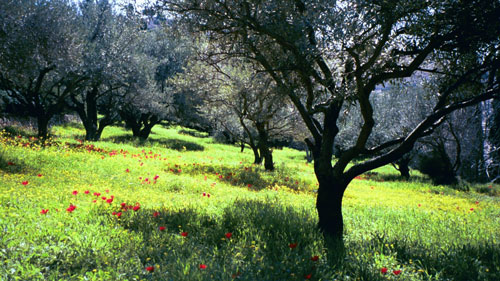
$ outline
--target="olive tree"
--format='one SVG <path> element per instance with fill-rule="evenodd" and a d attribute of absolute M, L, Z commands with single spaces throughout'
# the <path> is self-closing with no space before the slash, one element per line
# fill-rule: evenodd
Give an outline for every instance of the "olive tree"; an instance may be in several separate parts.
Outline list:
<path fill-rule="evenodd" d="M 242 0 L 227 1 L 162 0 L 163 7 L 180 15 L 195 30 L 208 35 L 219 55 L 243 56 L 260 64 L 260 69 L 272 77 L 280 91 L 287 95 L 301 116 L 312 136 L 307 142 L 313 154 L 315 175 L 319 183 L 316 205 L 319 219 L 318 225 L 328 241 L 338 241 L 343 237 L 342 199 L 348 184 L 358 175 L 397 160 L 412 149 L 417 140 L 439 125 L 445 116 L 456 110 L 497 96 L 500 88 L 496 74 L 499 65 L 498 36 L 500 32 L 500 1 L 483 0 L 471 1 L 410 1 L 400 0 L 378 1 L 306 1 L 296 0 L 264 1 Z M 401 132 L 399 136 L 373 146 L 367 146 L 375 125 L 374 110 L 370 97 L 377 94 L 376 87 L 394 80 L 411 77 L 420 72 L 426 72 L 441 77 L 440 89 L 431 94 L 437 98 L 432 110 L 408 132 Z M 332 152 L 339 131 L 338 120 L 344 104 L 353 101 L 359 104 L 362 120 L 353 145 L 346 150 L 336 162 L 332 164 Z M 462 87 L 476 85 L 476 91 L 462 94 Z M 363 161 L 348 165 L 361 154 L 370 157 Z M 484 82 L 486 76 L 493 77 L 489 83 Z"/>
<path fill-rule="evenodd" d="M 86 78 L 80 74 L 77 66 L 81 63 L 81 43 L 77 32 L 78 28 L 76 23 L 77 11 L 73 3 L 66 0 L 39 0 L 21 1 L 7 0 L 0 2 L 0 88 L 7 97 L 8 102 L 18 105 L 26 114 L 36 117 L 39 137 L 47 137 L 49 122 L 54 115 L 62 112 L 65 98 L 80 88 Z"/>

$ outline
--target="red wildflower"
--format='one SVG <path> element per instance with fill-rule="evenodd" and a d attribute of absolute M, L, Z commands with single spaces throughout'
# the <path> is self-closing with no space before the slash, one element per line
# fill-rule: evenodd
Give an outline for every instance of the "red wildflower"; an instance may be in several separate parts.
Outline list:
<path fill-rule="evenodd" d="M 206 192 L 203 192 L 202 195 L 205 196 L 206 196 Z"/>
<path fill-rule="evenodd" d="M 70 206 L 65 210 L 70 213 L 74 211 L 77 207 L 74 205 L 70 204 Z"/>
<path fill-rule="evenodd" d="M 318 261 L 319 260 L 319 256 L 314 256 L 310 258 L 312 259 L 310 260 L 314 261 Z"/>
<path fill-rule="evenodd" d="M 128 173 L 131 171 L 127 168 L 125 171 Z"/>
<path fill-rule="evenodd" d="M 154 266 L 149 266 L 151 267 L 146 267 L 146 271 L 150 272 L 154 272 Z"/>
<path fill-rule="evenodd" d="M 160 226 L 159 229 L 161 231 L 163 231 L 167 228 L 164 226 Z"/>
<path fill-rule="evenodd" d="M 380 272 L 383 274 L 386 274 L 388 270 L 386 267 L 382 267 L 384 268 L 381 268 Z"/>
<path fill-rule="evenodd" d="M 393 273 L 395 275 L 399 275 L 401 272 L 401 270 L 394 270 Z"/>
<path fill-rule="evenodd" d="M 470 208 L 470 211 L 474 211 L 474 208 Z"/>
<path fill-rule="evenodd" d="M 156 176 L 152 179 L 156 180 L 160 177 L 158 175 L 154 175 Z"/>
<path fill-rule="evenodd" d="M 117 212 L 119 213 L 116 213 L 117 218 L 119 218 L 122 214 L 122 212 Z"/>
<path fill-rule="evenodd" d="M 44 176 L 43 175 L 39 173 L 37 176 L 40 177 Z"/>
<path fill-rule="evenodd" d="M 140 206 L 139 205 L 135 205 L 133 208 L 134 211 L 138 211 L 140 208 Z"/>
<path fill-rule="evenodd" d="M 188 236 L 188 232 L 183 232 L 182 231 L 181 236 L 186 237 Z"/>
<path fill-rule="evenodd" d="M 311 279 L 312 275 L 313 274 L 306 274 L 308 275 L 304 275 L 304 278 L 308 280 Z"/>
<path fill-rule="evenodd" d="M 252 188 L 252 184 L 251 184 L 246 185 L 250 188 L 251 186 Z"/>
<path fill-rule="evenodd" d="M 297 247 L 298 243 L 291 243 L 287 246 L 289 246 L 289 248 L 293 249 Z"/>
<path fill-rule="evenodd" d="M 91 191 L 87 190 L 83 192 L 86 194 L 90 194 L 88 193 Z"/>
<path fill-rule="evenodd" d="M 418 204 L 418 207 L 421 207 L 421 204 Z"/>
<path fill-rule="evenodd" d="M 153 217 L 158 217 L 159 216 L 159 212 L 154 212 L 153 215 Z"/>
<path fill-rule="evenodd" d="M 103 197 L 105 196 L 101 197 L 102 200 L 106 200 L 107 198 L 108 197 Z"/>
<path fill-rule="evenodd" d="M 40 214 L 47 214 L 49 210 L 50 209 L 42 209 L 40 212 Z"/>
<path fill-rule="evenodd" d="M 479 201 L 476 201 L 475 204 L 478 205 L 479 203 Z"/>
<path fill-rule="evenodd" d="M 93 194 L 94 196 L 98 197 L 102 194 L 100 193 L 94 192 Z"/>
<path fill-rule="evenodd" d="M 200 264 L 199 267 L 201 269 L 205 269 L 208 267 L 204 264 Z"/>
<path fill-rule="evenodd" d="M 106 193 L 109 193 L 109 190 L 105 190 Z"/>
<path fill-rule="evenodd" d="M 225 235 L 226 238 L 229 239 L 232 237 L 232 233 L 231 232 L 227 232 Z"/>
<path fill-rule="evenodd" d="M 9 166 L 13 166 L 16 164 L 14 163 L 9 161 L 7 164 Z"/>
<path fill-rule="evenodd" d="M 76 196 L 78 193 L 78 192 L 79 191 L 75 190 L 71 193 Z"/>
<path fill-rule="evenodd" d="M 25 186 L 29 184 L 29 182 L 27 181 L 23 181 L 22 184 L 23 185 Z"/>
<path fill-rule="evenodd" d="M 113 198 L 110 198 L 105 201 L 110 204 L 113 202 Z"/>

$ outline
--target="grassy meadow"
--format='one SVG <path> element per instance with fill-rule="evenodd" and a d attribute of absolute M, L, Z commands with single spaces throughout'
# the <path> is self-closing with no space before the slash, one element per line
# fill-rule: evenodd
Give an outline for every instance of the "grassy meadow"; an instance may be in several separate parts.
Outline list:
<path fill-rule="evenodd" d="M 11 128 L 0 133 L 0 280 L 354 280 L 500 280 L 500 185 L 473 185 L 468 192 L 432 185 L 426 178 L 415 172 L 409 182 L 399 180 L 396 169 L 388 166 L 354 180 L 348 188 L 343 202 L 344 210 L 346 255 L 340 264 L 328 261 L 322 236 L 315 227 L 317 219 L 315 201 L 317 184 L 311 164 L 306 164 L 303 152 L 287 149 L 273 151 L 277 171 L 265 172 L 261 167 L 252 165 L 253 155 L 250 149 L 240 152 L 239 147 L 220 144 L 200 133 L 177 127 L 155 127 L 149 141 L 141 143 L 130 138 L 131 133 L 120 127 L 106 128 L 102 141 L 92 143 L 79 141 L 84 135 L 82 125 L 72 123 L 52 128 L 53 138 L 43 146 L 26 131 Z"/>

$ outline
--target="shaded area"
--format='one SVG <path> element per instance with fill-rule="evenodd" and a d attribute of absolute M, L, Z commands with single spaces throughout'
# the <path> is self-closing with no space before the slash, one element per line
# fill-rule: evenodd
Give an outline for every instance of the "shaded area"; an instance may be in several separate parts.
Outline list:
<path fill-rule="evenodd" d="M 177 132 L 180 134 L 187 135 L 199 138 L 208 138 L 209 136 L 209 134 L 207 133 L 201 132 L 194 130 L 193 130 L 182 129 Z"/>
<path fill-rule="evenodd" d="M 129 144 L 138 147 L 143 147 L 141 146 L 150 147 L 156 145 L 162 146 L 162 147 L 179 151 L 203 151 L 205 147 L 196 143 L 178 139 L 154 139 L 150 138 L 143 140 L 136 138 L 131 135 L 121 135 L 119 136 L 115 136 L 102 139 L 102 141 L 107 141 L 115 143 L 125 144 Z"/>
<path fill-rule="evenodd" d="M 195 175 L 211 175 L 215 178 L 206 179 L 205 180 L 213 181 L 214 179 L 218 182 L 222 182 L 230 184 L 234 186 L 243 186 L 255 191 L 259 191 L 271 187 L 276 189 L 283 187 L 296 191 L 304 191 L 311 190 L 310 184 L 306 182 L 288 169 L 282 166 L 277 166 L 274 171 L 267 171 L 259 165 L 251 164 L 252 165 L 231 166 L 227 166 L 212 164 L 206 164 L 192 163 L 194 164 L 182 167 L 182 173 L 187 173 Z M 170 167 L 167 172 L 177 173 L 178 166 Z"/>
<path fill-rule="evenodd" d="M 144 244 L 143 248 L 136 251 L 143 264 L 159 264 L 161 269 L 173 267 L 168 273 L 155 273 L 154 280 L 205 280 L 209 279 L 226 280 L 236 277 L 240 280 L 303 280 L 306 274 L 318 274 L 319 270 L 333 273 L 332 268 L 323 261 L 321 263 L 309 260 L 316 255 L 322 256 L 321 235 L 315 230 L 316 220 L 303 210 L 297 210 L 283 205 L 276 201 L 238 200 L 226 208 L 217 216 L 197 213 L 194 209 L 169 210 L 142 209 L 136 212 L 126 211 L 117 223 L 126 229 L 140 235 Z M 176 276 L 174 272 L 178 272 L 180 264 L 172 265 L 172 261 L 180 261 L 184 264 L 197 265 L 204 262 L 209 269 L 216 268 L 218 272 L 227 272 L 227 276 L 216 276 L 211 278 L 201 273 L 197 267 L 185 271 L 185 276 Z M 225 235 L 231 233 L 230 239 Z M 154 212 L 159 212 L 155 218 Z M 166 227 L 162 231 L 159 227 Z"/>

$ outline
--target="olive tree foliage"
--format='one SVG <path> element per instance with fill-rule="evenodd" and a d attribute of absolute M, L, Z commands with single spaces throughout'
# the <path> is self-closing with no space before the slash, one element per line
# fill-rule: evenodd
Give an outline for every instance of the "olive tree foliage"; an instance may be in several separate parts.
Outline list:
<path fill-rule="evenodd" d="M 183 70 L 183 66 L 186 64 L 191 52 L 191 46 L 188 40 L 179 36 L 174 33 L 170 34 L 167 29 L 161 28 L 141 31 L 140 41 L 130 63 L 127 67 L 129 72 L 128 77 L 125 83 L 127 86 L 123 89 L 124 95 L 119 111 L 121 117 L 128 127 L 132 128 L 133 136 L 143 139 L 147 139 L 153 127 L 162 121 L 168 119 L 177 112 L 179 99 L 179 94 L 168 80 L 175 75 Z"/>
<path fill-rule="evenodd" d="M 191 65 L 187 72 L 179 77 L 185 86 L 196 89 L 197 94 L 202 98 L 204 104 L 200 107 L 204 118 L 209 119 L 216 133 L 226 134 L 225 138 L 245 145 L 249 145 L 254 154 L 254 164 L 264 163 L 265 170 L 274 170 L 274 164 L 272 154 L 272 141 L 286 138 L 291 134 L 294 123 L 297 117 L 286 98 L 277 88 L 275 82 L 265 73 L 255 73 L 251 65 L 242 61 L 233 60 L 213 67 L 201 62 Z"/>
<path fill-rule="evenodd" d="M 81 42 L 78 35 L 77 10 L 72 1 L 62 0 L 21 0 L 6 0 L 0 2 L 0 89 L 8 103 L 15 106 L 17 113 L 24 113 L 36 117 L 39 137 L 47 137 L 49 122 L 54 115 L 60 113 L 64 106 L 64 99 L 80 87 L 86 78 L 80 74 L 78 66 L 82 61 Z"/>
<path fill-rule="evenodd" d="M 498 0 L 454 1 L 399 0 L 377 1 L 320 1 L 282 0 L 278 1 L 236 0 L 231 1 L 161 0 L 162 7 L 176 13 L 196 31 L 207 34 L 214 46 L 214 56 L 243 56 L 260 64 L 260 69 L 272 77 L 280 91 L 287 95 L 306 124 L 312 136 L 308 144 L 313 153 L 315 173 L 319 183 L 316 206 L 319 219 L 319 227 L 330 241 L 339 241 L 343 236 L 342 201 L 345 190 L 353 178 L 365 172 L 396 161 L 411 150 L 418 139 L 427 134 L 440 124 L 444 117 L 454 111 L 492 98 L 499 93 L 499 81 L 496 75 L 499 63 L 500 5 Z M 394 80 L 411 77 L 420 72 L 427 72 L 440 77 L 439 90 L 432 93 L 436 100 L 432 110 L 411 129 L 388 141 L 372 146 L 368 142 L 375 126 L 374 107 L 370 98 L 377 94 L 376 87 Z M 354 143 L 332 164 L 333 147 L 339 132 L 338 122 L 344 103 L 359 103 L 362 121 Z M 372 157 L 348 167 L 353 159 L 363 154 Z M 461 88 L 472 85 L 478 88 L 463 95 Z M 486 84 L 485 76 L 493 77 Z"/>
<path fill-rule="evenodd" d="M 85 139 L 94 141 L 99 140 L 104 128 L 120 119 L 117 113 L 121 98 L 119 89 L 124 88 L 127 80 L 131 74 L 130 67 L 139 42 L 139 28 L 138 19 L 121 15 L 116 12 L 114 4 L 107 0 L 84 0 L 79 3 L 79 14 L 78 18 L 79 36 L 82 40 L 82 61 L 79 74 L 86 78 L 84 85 L 67 99 L 67 106 L 76 112 L 82 121 L 86 132 Z M 102 117 L 98 119 L 99 113 Z"/>

